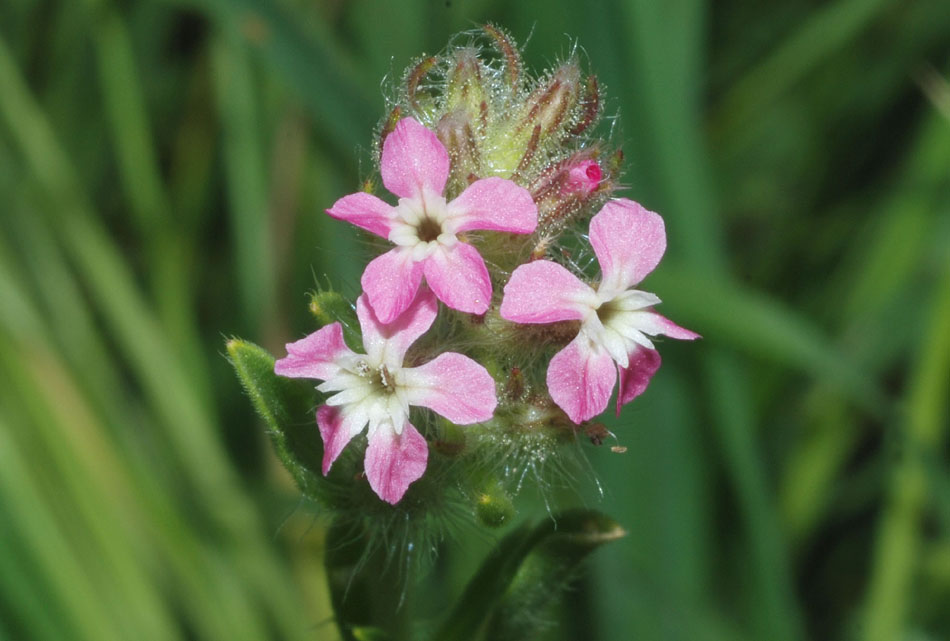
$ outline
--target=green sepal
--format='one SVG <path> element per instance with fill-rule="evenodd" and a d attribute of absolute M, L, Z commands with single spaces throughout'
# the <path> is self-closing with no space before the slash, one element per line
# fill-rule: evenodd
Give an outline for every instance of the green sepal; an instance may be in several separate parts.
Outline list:
<path fill-rule="evenodd" d="M 623 537 L 627 533 L 612 519 L 595 511 L 579 509 L 564 512 L 533 527 L 524 525 L 502 539 L 470 582 L 435 638 L 441 641 L 467 641 L 484 640 L 501 641 L 529 639 L 541 630 L 545 610 L 561 594 L 581 562 L 600 545 Z"/>
<path fill-rule="evenodd" d="M 314 395 L 312 383 L 278 376 L 274 372 L 275 359 L 264 349 L 252 343 L 237 339 L 227 341 L 227 352 L 237 375 L 258 413 L 267 425 L 269 435 L 278 458 L 291 474 L 302 493 L 310 498 L 321 501 L 326 497 L 329 486 L 320 473 L 323 453 L 323 447 L 314 419 Z"/>

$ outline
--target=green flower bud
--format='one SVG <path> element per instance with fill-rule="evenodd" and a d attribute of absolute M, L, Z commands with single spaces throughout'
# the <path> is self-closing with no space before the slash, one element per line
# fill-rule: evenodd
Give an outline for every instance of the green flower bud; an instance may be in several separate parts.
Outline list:
<path fill-rule="evenodd" d="M 448 75 L 445 108 L 448 113 L 461 111 L 472 117 L 477 117 L 483 103 L 489 99 L 489 95 L 483 83 L 483 73 L 482 64 L 478 57 L 478 51 L 470 46 L 455 51 L 453 57 L 453 63 Z"/>
<path fill-rule="evenodd" d="M 475 514 L 478 522 L 487 527 L 494 528 L 503 526 L 515 516 L 516 512 L 511 498 L 497 480 L 493 480 L 484 490 L 477 495 L 475 505 Z"/>
<path fill-rule="evenodd" d="M 332 290 L 310 292 L 310 302 L 308 306 L 309 310 L 318 323 L 318 328 L 337 322 L 341 324 L 346 342 L 352 347 L 358 347 L 362 342 L 358 329 L 358 324 L 353 307 L 340 293 Z"/>
<path fill-rule="evenodd" d="M 581 75 L 578 65 L 571 60 L 555 70 L 548 79 L 532 91 L 500 138 L 501 144 L 497 145 L 494 160 L 496 165 L 507 168 L 514 174 L 520 176 L 526 175 L 539 159 L 543 160 L 543 153 L 549 146 L 557 144 L 565 135 L 580 95 Z"/>

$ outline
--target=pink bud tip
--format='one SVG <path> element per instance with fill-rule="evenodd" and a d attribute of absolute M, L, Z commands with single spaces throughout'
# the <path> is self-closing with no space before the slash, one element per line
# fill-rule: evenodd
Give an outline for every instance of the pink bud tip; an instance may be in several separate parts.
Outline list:
<path fill-rule="evenodd" d="M 564 193 L 579 193 L 585 196 L 596 189 L 602 179 L 603 175 L 600 165 L 595 160 L 584 160 L 571 167 L 564 185 Z"/>

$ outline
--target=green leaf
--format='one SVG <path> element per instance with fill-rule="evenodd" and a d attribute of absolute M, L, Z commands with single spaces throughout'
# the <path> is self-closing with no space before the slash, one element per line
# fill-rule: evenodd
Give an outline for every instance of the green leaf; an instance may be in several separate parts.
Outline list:
<path fill-rule="evenodd" d="M 670 262 L 650 277 L 650 286 L 666 295 L 665 306 L 671 317 L 703 334 L 708 342 L 727 345 L 755 356 L 798 369 L 826 382 L 848 396 L 855 405 L 878 415 L 885 415 L 889 410 L 885 395 L 873 381 L 869 381 L 857 364 L 853 362 L 809 319 L 779 301 L 741 285 L 730 279 L 698 279 L 693 270 Z"/>
<path fill-rule="evenodd" d="M 318 500 L 325 500 L 328 487 L 320 474 L 323 449 L 315 423 L 311 421 L 301 421 L 302 417 L 313 416 L 313 395 L 307 382 L 277 376 L 274 372 L 274 358 L 264 349 L 252 343 L 232 338 L 227 343 L 227 349 L 230 360 L 256 410 L 265 422 L 277 456 L 292 475 L 301 491 L 308 497 Z"/>
<path fill-rule="evenodd" d="M 329 27 L 316 24 L 302 25 L 298 15 L 287 11 L 282 4 L 255 0 L 166 0 L 169 4 L 201 10 L 218 27 L 239 34 L 274 75 L 281 78 L 297 92 L 314 117 L 314 123 L 325 138 L 334 142 L 339 149 L 350 150 L 355 141 L 366 141 L 365 132 L 372 127 L 377 118 L 372 104 L 382 104 L 374 92 L 365 88 L 375 86 L 375 77 L 369 77 L 364 68 L 346 55 Z"/>
<path fill-rule="evenodd" d="M 950 269 L 946 269 L 936 287 L 928 324 L 921 337 L 907 387 L 904 419 L 900 425 L 902 444 L 898 459 L 891 473 L 889 490 L 878 526 L 874 561 L 865 602 L 863 640 L 868 641 L 883 641 L 901 637 L 910 624 L 909 617 L 912 607 L 913 584 L 918 570 L 918 561 L 924 542 L 924 513 L 935 492 L 927 470 L 930 453 L 939 450 L 946 441 L 948 400 L 947 390 L 950 385 Z"/>
<path fill-rule="evenodd" d="M 804 23 L 798 26 L 750 71 L 730 89 L 713 114 L 713 121 L 722 138 L 748 126 L 748 122 L 767 107 L 803 77 L 828 60 L 832 53 L 846 45 L 868 28 L 879 15 L 893 4 L 884 0 L 839 0 L 810 13 Z"/>
<path fill-rule="evenodd" d="M 252 331 L 259 331 L 267 319 L 268 310 L 273 310 L 276 275 L 275 261 L 272 251 L 271 225 L 268 220 L 268 188 L 264 149 L 256 128 L 260 120 L 257 104 L 258 91 L 246 49 L 236 34 L 227 33 L 213 42 L 212 57 L 217 102 L 220 118 L 229 210 L 233 227 L 233 238 L 240 297 L 246 317 L 252 320 Z"/>
<path fill-rule="evenodd" d="M 544 623 L 544 611 L 563 590 L 581 562 L 600 545 L 623 537 L 626 533 L 615 521 L 597 512 L 588 510 L 571 510 L 544 521 L 532 528 L 526 524 L 507 536 L 499 543 L 470 582 L 462 596 L 435 638 L 445 640 L 489 639 L 499 641 L 529 639 Z"/>

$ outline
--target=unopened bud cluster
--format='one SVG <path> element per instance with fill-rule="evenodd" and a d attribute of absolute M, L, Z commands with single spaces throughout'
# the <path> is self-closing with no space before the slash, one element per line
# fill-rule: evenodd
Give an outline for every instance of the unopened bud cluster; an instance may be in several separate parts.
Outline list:
<path fill-rule="evenodd" d="M 651 336 L 691 339 L 698 336 L 654 312 L 658 297 L 635 288 L 661 259 L 666 243 L 663 219 L 632 201 L 614 198 L 622 156 L 594 134 L 604 104 L 599 85 L 572 57 L 538 78 L 525 73 L 517 47 L 502 30 L 489 26 L 439 55 L 422 59 L 408 70 L 378 134 L 379 193 L 362 190 L 339 199 L 326 213 L 368 231 L 382 250 L 367 265 L 361 280 L 363 292 L 352 306 L 331 290 L 314 293 L 311 308 L 321 329 L 289 346 L 274 370 L 280 375 L 317 381 L 317 422 L 324 450 L 322 473 L 337 491 L 336 509 L 364 509 L 372 493 L 403 513 L 424 514 L 452 500 L 465 502 L 481 523 L 500 526 L 513 516 L 512 497 L 527 478 L 544 486 L 580 437 L 599 444 L 606 430 L 591 421 L 604 411 L 616 388 L 615 409 L 642 393 L 661 362 Z M 592 252 L 597 261 L 577 259 Z"/>
<path fill-rule="evenodd" d="M 608 144 L 590 135 L 602 114 L 602 95 L 596 76 L 585 76 L 577 59 L 571 58 L 537 79 L 525 72 L 518 48 L 502 30 L 487 25 L 481 34 L 466 34 L 469 44 L 451 47 L 443 55 L 424 58 L 408 70 L 400 96 L 381 133 L 384 139 L 400 118 L 412 117 L 436 133 L 453 160 L 447 191 L 457 194 L 476 179 L 493 176 L 509 179 L 529 189 L 539 209 L 539 231 L 543 234 L 565 226 L 586 207 L 601 202 L 617 187 L 619 153 L 610 153 Z"/>

